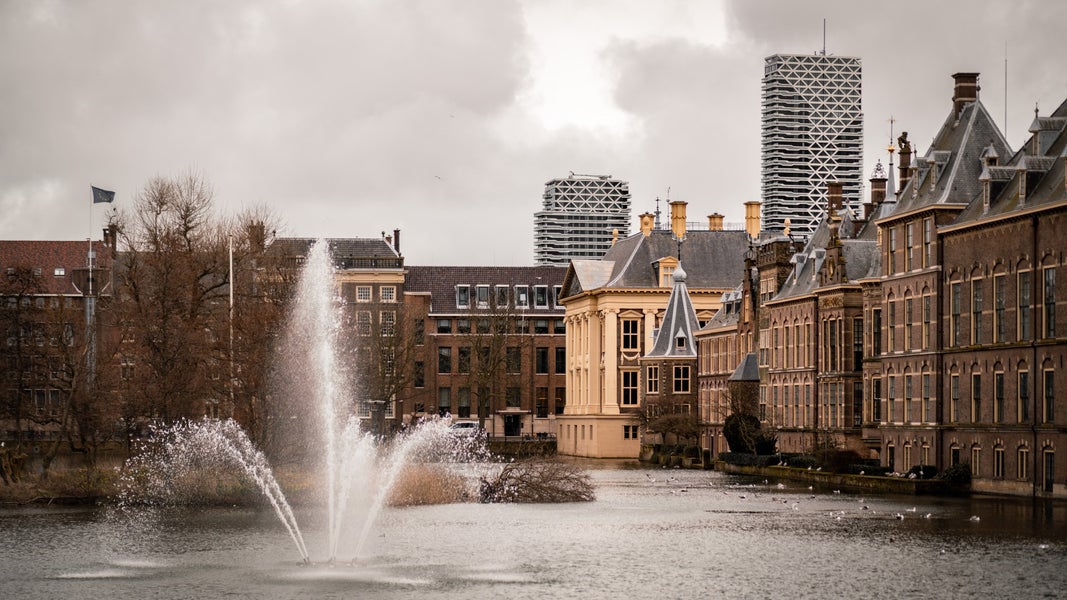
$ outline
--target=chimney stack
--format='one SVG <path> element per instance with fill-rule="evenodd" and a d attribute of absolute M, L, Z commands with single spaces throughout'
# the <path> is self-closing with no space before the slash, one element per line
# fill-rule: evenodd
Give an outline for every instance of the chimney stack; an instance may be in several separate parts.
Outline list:
<path fill-rule="evenodd" d="M 898 166 L 898 185 L 895 194 L 899 197 L 910 180 L 910 172 L 912 153 L 910 141 L 908 139 L 908 132 L 904 131 L 898 139 L 900 162 Z"/>
<path fill-rule="evenodd" d="M 977 101 L 980 88 L 978 84 L 979 73 L 966 73 L 960 72 L 952 75 L 954 81 L 953 100 L 953 110 L 954 118 L 958 121 L 960 115 L 965 105 Z"/>
<path fill-rule="evenodd" d="M 828 211 L 831 218 L 836 217 L 838 212 L 842 209 L 843 203 L 842 194 L 843 184 L 837 181 L 827 182 Z"/>
<path fill-rule="evenodd" d="M 639 214 L 640 224 L 640 230 L 643 236 L 649 237 L 654 227 L 654 220 L 655 216 L 651 213 L 646 212 L 640 215 Z"/>
<path fill-rule="evenodd" d="M 687 203 L 683 201 L 669 201 L 670 210 L 671 226 L 672 231 L 676 238 L 683 239 L 686 234 L 686 209 Z"/>
<path fill-rule="evenodd" d="M 758 238 L 761 230 L 760 213 L 761 202 L 757 201 L 749 201 L 744 203 L 745 209 L 745 230 L 752 239 Z"/>
<path fill-rule="evenodd" d="M 397 228 L 395 228 L 393 238 L 393 247 L 398 256 L 400 254 L 400 230 Z"/>
<path fill-rule="evenodd" d="M 869 220 L 873 213 L 880 205 L 884 201 L 887 194 L 887 182 L 888 180 L 887 173 L 879 160 L 869 181 L 871 186 L 870 197 L 870 202 L 864 204 L 865 209 L 864 220 Z"/>
<path fill-rule="evenodd" d="M 722 231 L 724 226 L 723 224 L 724 220 L 724 215 L 718 213 L 714 213 L 708 216 L 708 223 L 709 231 Z"/>

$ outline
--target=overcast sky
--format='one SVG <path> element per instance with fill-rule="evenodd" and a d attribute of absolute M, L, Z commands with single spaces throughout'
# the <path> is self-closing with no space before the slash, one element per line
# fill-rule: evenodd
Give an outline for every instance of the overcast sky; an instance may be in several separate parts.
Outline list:
<path fill-rule="evenodd" d="M 864 172 L 869 175 L 890 139 L 890 116 L 923 153 L 950 109 L 952 72 L 980 71 L 983 103 L 1004 128 L 1007 55 L 1007 136 L 1014 149 L 1024 141 L 1036 102 L 1046 115 L 1067 97 L 1067 3 L 1034 1 L 757 2 L 606 0 L 302 0 L 63 1 L 3 0 L 0 4 L 0 239 L 83 239 L 104 221 L 105 205 L 90 210 L 90 184 L 116 191 L 115 207 L 128 206 L 150 178 L 197 171 L 212 183 L 221 212 L 267 204 L 281 218 L 280 236 L 372 237 L 399 227 L 408 264 L 531 265 L 532 227 L 545 181 L 571 173 L 607 174 L 630 182 L 634 219 L 662 197 L 687 201 L 690 221 L 721 211 L 730 223 L 743 221 L 742 202 L 760 199 L 760 84 L 765 56 L 776 53 L 814 53 L 823 47 L 823 17 L 827 19 L 826 52 L 862 58 L 866 150 Z"/>

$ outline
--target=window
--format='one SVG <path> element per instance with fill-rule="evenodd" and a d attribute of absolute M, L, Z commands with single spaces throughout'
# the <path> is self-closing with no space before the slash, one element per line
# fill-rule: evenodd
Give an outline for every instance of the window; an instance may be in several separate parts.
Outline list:
<path fill-rule="evenodd" d="M 911 409 L 913 397 L 913 376 L 909 374 L 905 376 L 903 412 L 903 419 L 905 423 L 911 422 Z"/>
<path fill-rule="evenodd" d="M 882 316 L 881 309 L 876 309 L 872 311 L 872 353 L 876 356 L 882 353 Z M 810 341 L 810 334 L 808 338 Z"/>
<path fill-rule="evenodd" d="M 648 394 L 659 394 L 659 369 L 658 365 L 649 365 L 646 370 L 646 390 Z"/>
<path fill-rule="evenodd" d="M 896 303 L 892 299 L 888 303 L 888 329 L 889 337 L 888 341 L 889 347 L 889 352 L 895 352 L 897 348 L 896 337 Z"/>
<path fill-rule="evenodd" d="M 675 365 L 673 369 L 673 389 L 675 393 L 690 393 L 690 367 L 687 365 Z"/>
<path fill-rule="evenodd" d="M 1018 341 L 1025 341 L 1031 339 L 1031 284 L 1029 272 L 1020 272 L 1018 275 Z"/>
<path fill-rule="evenodd" d="M 636 406 L 638 403 L 638 372 L 635 370 L 625 370 L 621 372 L 622 380 L 622 405 L 627 406 Z"/>
<path fill-rule="evenodd" d="M 481 318 L 476 321 L 476 329 L 477 333 L 481 334 L 485 334 L 490 332 L 490 323 L 489 319 Z"/>
<path fill-rule="evenodd" d="M 515 302 L 515 306 L 519 308 L 525 308 L 529 307 L 529 291 L 528 286 L 522 285 L 518 285 L 514 287 L 515 292 L 514 296 Z"/>
<path fill-rule="evenodd" d="M 1043 268 L 1043 279 L 1044 283 L 1043 304 L 1044 309 L 1043 320 L 1043 324 L 1044 338 L 1053 338 L 1056 336 L 1055 319 L 1055 305 L 1056 301 L 1055 288 L 1055 267 Z"/>
<path fill-rule="evenodd" d="M 927 350 L 932 348 L 932 333 L 931 320 L 932 316 L 931 297 L 930 295 L 923 295 L 923 325 L 922 334 L 923 338 L 922 343 L 922 347 Z"/>
<path fill-rule="evenodd" d="M 548 347 L 537 347 L 535 350 L 535 369 L 537 374 L 548 374 L 549 370 Z"/>
<path fill-rule="evenodd" d="M 921 398 L 922 405 L 921 409 L 922 413 L 922 420 L 929 423 L 934 421 L 932 412 L 933 404 L 931 401 L 931 376 L 928 372 L 921 375 L 922 379 L 922 400 Z"/>
<path fill-rule="evenodd" d="M 972 343 L 977 345 L 982 343 L 982 311 L 983 305 L 982 280 L 978 279 L 971 282 L 972 302 L 971 306 L 972 314 L 972 320 L 971 324 L 972 336 Z"/>
<path fill-rule="evenodd" d="M 372 299 L 372 288 L 369 286 L 357 286 L 356 291 L 356 298 L 357 302 L 370 302 Z"/>
<path fill-rule="evenodd" d="M 993 342 L 998 343 L 1006 341 L 1006 332 L 1005 313 L 1006 303 L 1005 299 L 1006 277 L 1003 275 L 998 275 L 994 277 L 994 313 Z"/>
<path fill-rule="evenodd" d="M 415 361 L 413 368 L 413 381 L 414 387 L 419 388 L 425 387 L 425 366 L 423 361 Z"/>
<path fill-rule="evenodd" d="M 950 309 L 951 345 L 960 347 L 962 338 L 960 313 L 961 314 L 961 282 L 953 282 L 950 288 Z"/>
<path fill-rule="evenodd" d="M 1043 391 L 1042 422 L 1047 423 L 1051 423 L 1055 420 L 1054 408 L 1055 404 L 1054 395 L 1054 371 L 1046 369 L 1043 373 Z"/>
<path fill-rule="evenodd" d="M 914 223 L 908 222 L 905 227 L 905 270 L 908 271 L 912 270 L 913 266 L 914 239 L 913 230 Z"/>
<path fill-rule="evenodd" d="M 471 415 L 471 393 L 469 387 L 460 387 L 457 391 L 457 398 L 458 418 L 469 418 Z"/>
<path fill-rule="evenodd" d="M 555 374 L 566 374 L 566 352 L 565 347 L 557 347 L 555 350 Z"/>
<path fill-rule="evenodd" d="M 445 374 L 451 373 L 452 368 L 451 363 L 451 347 L 442 347 L 438 349 L 438 373 Z"/>
<path fill-rule="evenodd" d="M 497 285 L 495 288 L 495 304 L 497 308 L 504 308 L 508 307 L 509 288 L 505 285 Z"/>
<path fill-rule="evenodd" d="M 506 406 L 509 408 L 521 408 L 521 387 L 508 387 L 506 390 Z"/>
<path fill-rule="evenodd" d="M 622 350 L 635 350 L 639 348 L 639 321 L 635 319 L 622 319 Z"/>
<path fill-rule="evenodd" d="M 548 334 L 549 330 L 549 321 L 546 319 L 538 319 L 534 321 L 534 334 Z"/>
<path fill-rule="evenodd" d="M 980 464 L 981 448 L 976 446 L 977 447 L 972 447 L 971 454 L 971 467 L 972 477 L 976 478 L 980 476 Z"/>
<path fill-rule="evenodd" d="M 874 422 L 881 422 L 882 415 L 881 404 L 882 399 L 881 386 L 881 378 L 873 378 L 871 384 L 871 395 L 872 401 L 871 420 Z"/>
<path fill-rule="evenodd" d="M 414 320 L 413 329 L 413 337 L 415 345 L 424 345 L 425 326 L 425 322 L 423 318 L 419 318 Z"/>
<path fill-rule="evenodd" d="M 1017 379 L 1018 379 L 1017 392 L 1018 399 L 1017 403 L 1018 409 L 1018 423 L 1024 423 L 1028 422 L 1030 418 L 1029 377 L 1029 373 L 1025 371 L 1019 371 Z"/>
<path fill-rule="evenodd" d="M 488 285 L 478 285 L 476 288 L 476 297 L 477 307 L 481 309 L 489 308 L 490 289 Z"/>
<path fill-rule="evenodd" d="M 471 324 L 470 319 L 465 318 L 461 318 L 456 320 L 456 334 L 469 334 L 471 331 Z"/>
<path fill-rule="evenodd" d="M 896 380 L 896 375 L 889 375 L 887 385 L 888 385 L 886 411 L 886 422 L 893 422 L 895 418 L 895 410 L 896 388 L 895 384 Z"/>
<path fill-rule="evenodd" d="M 949 421 L 955 423 L 959 421 L 958 410 L 960 394 L 960 376 L 954 373 L 950 378 L 950 394 Z"/>
<path fill-rule="evenodd" d="M 668 288 L 673 286 L 673 275 L 676 268 L 672 266 L 660 266 L 660 287 L 664 287 Z"/>
<path fill-rule="evenodd" d="M 892 274 L 896 272 L 895 263 L 897 239 L 897 229 L 892 227 L 888 229 L 889 236 L 888 251 L 887 274 Z"/>
<path fill-rule="evenodd" d="M 905 328 L 904 350 L 910 350 L 913 348 L 914 314 L 914 299 L 908 296 L 905 300 L 905 314 L 904 316 Z"/>
<path fill-rule="evenodd" d="M 506 371 L 509 373 L 521 373 L 521 351 L 519 347 L 509 346 L 506 350 Z"/>
<path fill-rule="evenodd" d="M 470 373 L 471 361 L 471 348 L 468 346 L 462 346 L 458 350 L 457 372 L 463 374 Z"/>
<path fill-rule="evenodd" d="M 392 303 L 396 302 L 396 286 L 383 286 L 379 289 L 379 293 L 382 303 Z"/>
<path fill-rule="evenodd" d="M 999 423 L 1004 423 L 1005 405 L 1004 407 L 1005 380 L 1003 372 L 996 372 L 994 375 L 994 422 Z"/>
<path fill-rule="evenodd" d="M 65 268 L 63 267 L 56 267 L 54 270 L 54 276 L 59 277 L 65 276 Z"/>
<path fill-rule="evenodd" d="M 562 335 L 566 333 L 565 324 L 565 320 L 561 319 L 553 319 L 553 334 Z"/>
<path fill-rule="evenodd" d="M 1004 449 L 1001 447 L 994 447 L 994 463 L 993 478 L 998 479 L 1004 479 Z"/>
<path fill-rule="evenodd" d="M 1025 447 L 1021 447 L 1017 449 L 1016 471 L 1016 479 L 1025 481 L 1029 479 L 1029 463 L 1030 465 L 1029 449 Z"/>
<path fill-rule="evenodd" d="M 972 395 L 971 402 L 971 422 L 976 423 L 980 421 L 981 417 L 981 375 L 976 373 L 972 375 L 972 382 L 971 391 Z"/>
<path fill-rule="evenodd" d="M 456 304 L 457 308 L 470 308 L 470 285 L 456 285 Z"/>
<path fill-rule="evenodd" d="M 357 315 L 357 330 L 359 335 L 364 336 L 370 335 L 371 331 L 371 315 L 370 311 L 360 311 Z"/>
<path fill-rule="evenodd" d="M 548 294 L 548 287 L 543 285 L 536 285 L 534 288 L 534 304 L 535 308 L 548 308 L 549 303 Z"/>
<path fill-rule="evenodd" d="M 537 387 L 535 391 L 535 400 L 536 418 L 548 418 L 548 387 Z"/>
<path fill-rule="evenodd" d="M 396 314 L 392 311 L 382 311 L 380 314 L 381 335 L 386 337 L 395 335 L 395 326 Z"/>
<path fill-rule="evenodd" d="M 437 334 L 450 334 L 452 331 L 452 323 L 450 319 L 437 319 Z"/>
<path fill-rule="evenodd" d="M 125 381 L 129 381 L 133 379 L 134 375 L 134 360 L 126 358 L 121 360 L 120 373 L 121 379 Z"/>
<path fill-rule="evenodd" d="M 555 387 L 555 415 L 563 415 L 566 404 L 566 387 Z"/>
<path fill-rule="evenodd" d="M 554 285 L 553 288 L 553 298 L 554 306 L 558 307 L 562 307 L 563 305 L 561 301 L 562 285 Z"/>
<path fill-rule="evenodd" d="M 853 361 L 852 370 L 859 371 L 862 369 L 863 355 L 863 319 L 858 317 L 853 319 L 853 329 L 852 333 L 853 339 Z"/>
<path fill-rule="evenodd" d="M 932 251 L 933 229 L 933 218 L 925 218 L 923 224 L 923 267 L 928 267 L 934 264 Z"/>
<path fill-rule="evenodd" d="M 638 439 L 639 425 L 623 425 L 624 435 L 624 439 Z"/>
<path fill-rule="evenodd" d="M 438 414 L 443 417 L 451 413 L 451 388 L 443 387 L 438 389 Z"/>

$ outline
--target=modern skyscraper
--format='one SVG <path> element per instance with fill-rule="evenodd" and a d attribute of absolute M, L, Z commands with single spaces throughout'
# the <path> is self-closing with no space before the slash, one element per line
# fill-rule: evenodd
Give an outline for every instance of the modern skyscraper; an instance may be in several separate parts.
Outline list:
<path fill-rule="evenodd" d="M 765 59 L 765 72 L 762 83 L 762 192 L 764 229 L 769 230 L 784 230 L 788 218 L 791 232 L 806 236 L 813 232 L 826 208 L 823 195 L 829 181 L 842 182 L 844 204 L 855 210 L 859 210 L 862 194 L 862 162 L 863 118 L 861 110 L 861 66 L 859 58 L 831 56 L 824 53 L 809 55 L 773 55 Z"/>
<path fill-rule="evenodd" d="M 543 197 L 543 210 L 535 213 L 534 236 L 535 264 L 565 266 L 573 259 L 598 259 L 611 247 L 614 236 L 627 237 L 630 217 L 631 199 L 627 182 L 613 179 L 608 175 L 582 175 L 571 173 L 568 177 L 546 181 Z"/>

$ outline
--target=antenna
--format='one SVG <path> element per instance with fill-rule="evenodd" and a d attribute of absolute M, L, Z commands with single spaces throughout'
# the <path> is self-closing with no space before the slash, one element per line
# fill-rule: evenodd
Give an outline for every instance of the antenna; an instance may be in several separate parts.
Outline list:
<path fill-rule="evenodd" d="M 1004 136 L 1006 140 L 1008 136 L 1008 68 L 1007 47 L 1007 43 L 1005 40 L 1004 49 Z"/>
<path fill-rule="evenodd" d="M 822 56 L 826 56 L 826 20 L 827 19 L 823 18 L 823 33 Z"/>

